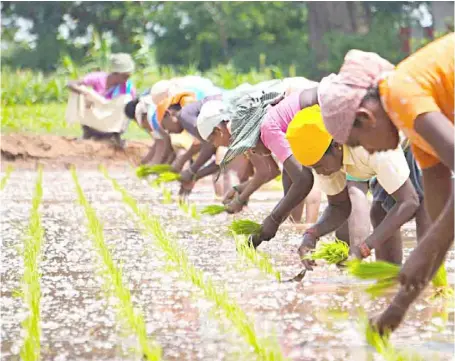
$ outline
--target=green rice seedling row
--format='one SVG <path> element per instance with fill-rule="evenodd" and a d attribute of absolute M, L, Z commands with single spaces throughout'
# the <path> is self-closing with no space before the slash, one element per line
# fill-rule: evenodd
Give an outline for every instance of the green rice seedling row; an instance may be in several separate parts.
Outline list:
<path fill-rule="evenodd" d="M 226 317 L 233 325 L 239 334 L 253 349 L 256 355 L 259 360 L 283 360 L 284 358 L 277 342 L 269 339 L 262 339 L 256 333 L 253 323 L 245 313 L 235 301 L 230 299 L 223 287 L 219 286 L 217 287 L 211 279 L 189 261 L 188 257 L 178 244 L 169 237 L 162 227 L 158 218 L 140 209 L 135 199 L 131 197 L 125 189 L 119 185 L 115 179 L 111 178 L 105 169 L 102 169 L 104 176 L 112 182 L 113 188 L 120 193 L 125 204 L 129 206 L 133 212 L 141 221 L 147 232 L 154 237 L 155 243 L 162 251 L 166 253 L 168 260 L 174 264 L 181 273 L 183 278 L 190 281 L 202 291 L 207 299 L 215 303 L 216 307 L 224 313 Z"/>
<path fill-rule="evenodd" d="M 0 182 L 0 190 L 3 190 L 5 187 L 9 178 L 10 178 L 11 174 L 13 170 L 13 168 L 12 166 L 8 166 L 6 170 L 5 174 L 2 178 Z"/>
<path fill-rule="evenodd" d="M 122 269 L 116 265 L 106 244 L 105 245 L 103 227 L 90 203 L 88 202 L 78 181 L 75 167 L 71 171 L 79 201 L 85 211 L 87 219 L 89 232 L 93 241 L 93 244 L 97 251 L 104 268 L 104 276 L 110 289 L 112 289 L 119 302 L 119 306 L 118 313 L 123 322 L 137 335 L 142 354 L 149 360 L 157 361 L 161 360 L 162 352 L 161 347 L 147 336 L 144 319 L 142 313 L 135 308 L 132 302 L 130 290 L 123 284 L 123 280 Z"/>
<path fill-rule="evenodd" d="M 28 315 L 22 323 L 24 334 L 23 344 L 20 351 L 21 359 L 25 361 L 35 361 L 40 360 L 41 346 L 41 316 L 40 312 L 41 304 L 41 289 L 40 280 L 41 276 L 39 266 L 41 255 L 42 244 L 44 241 L 44 230 L 41 223 L 41 218 L 39 209 L 42 199 L 43 190 L 42 185 L 43 172 L 41 167 L 39 167 L 32 203 L 28 229 L 24 241 L 23 257 L 24 271 L 21 284 L 22 286 L 20 293 L 27 308 Z"/>

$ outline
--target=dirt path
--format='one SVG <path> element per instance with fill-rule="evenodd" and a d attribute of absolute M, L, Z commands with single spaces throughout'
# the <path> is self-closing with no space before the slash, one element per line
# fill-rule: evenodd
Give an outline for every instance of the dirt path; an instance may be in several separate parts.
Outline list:
<path fill-rule="evenodd" d="M 137 164 L 146 153 L 153 141 L 127 141 L 124 150 L 118 150 L 108 143 L 51 135 L 17 134 L 1 135 L 1 162 L 2 169 L 11 163 L 16 169 L 34 169 L 38 163 L 42 163 L 48 168 L 52 168 L 59 169 L 64 168 L 73 163 L 80 168 L 96 168 L 100 163 L 110 166 L 124 166 L 132 163 Z"/>

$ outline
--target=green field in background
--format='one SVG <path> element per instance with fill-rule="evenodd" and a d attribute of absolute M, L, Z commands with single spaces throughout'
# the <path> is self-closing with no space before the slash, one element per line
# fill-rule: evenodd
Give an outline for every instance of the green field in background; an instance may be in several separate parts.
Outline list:
<path fill-rule="evenodd" d="M 78 137 L 82 136 L 82 131 L 80 125 L 67 123 L 65 117 L 66 104 L 52 103 L 47 104 L 40 104 L 3 106 L 1 110 L 1 130 L 2 134 L 15 133 L 52 134 L 64 136 L 71 136 Z M 149 135 L 139 128 L 135 122 L 130 122 L 128 129 L 124 136 L 127 139 L 150 139 Z"/>

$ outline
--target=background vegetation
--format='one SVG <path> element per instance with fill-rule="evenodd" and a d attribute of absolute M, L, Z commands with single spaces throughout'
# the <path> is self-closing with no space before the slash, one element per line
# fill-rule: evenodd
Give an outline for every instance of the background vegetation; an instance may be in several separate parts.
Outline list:
<path fill-rule="evenodd" d="M 421 25 L 429 15 L 434 37 L 453 28 L 453 18 L 444 17 L 454 8 L 450 2 L 173 2 L 1 2 L 2 30 L 2 67 L 1 71 L 2 131 L 28 130 L 74 134 L 76 127 L 68 128 L 64 120 L 64 107 L 68 94 L 65 86 L 68 80 L 78 78 L 90 71 L 108 68 L 109 54 L 120 51 L 131 53 L 138 66 L 132 80 L 141 92 L 160 79 L 189 74 L 199 74 L 209 78 L 218 86 L 228 89 L 245 82 L 255 83 L 262 80 L 298 75 L 317 80 L 328 73 L 337 71 L 347 50 L 354 48 L 376 52 L 395 63 L 407 56 L 403 29 L 412 30 L 409 50 L 415 50 L 431 39 Z M 453 8 L 447 13 L 447 6 Z"/>

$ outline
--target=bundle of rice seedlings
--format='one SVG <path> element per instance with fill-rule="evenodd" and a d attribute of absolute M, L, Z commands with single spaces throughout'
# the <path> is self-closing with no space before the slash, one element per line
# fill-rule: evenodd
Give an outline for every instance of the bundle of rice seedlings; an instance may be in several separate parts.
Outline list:
<path fill-rule="evenodd" d="M 205 214 L 210 215 L 212 216 L 217 215 L 225 211 L 226 209 L 226 207 L 221 205 L 208 205 L 202 209 L 201 214 Z"/>
<path fill-rule="evenodd" d="M 380 296 L 385 290 L 397 284 L 398 284 L 398 275 L 400 271 L 400 266 L 383 261 L 369 262 L 362 262 L 359 260 L 353 260 L 347 263 L 348 271 L 350 274 L 358 278 L 368 280 L 377 280 L 377 282 L 365 289 L 369 294 L 374 297 Z"/>
<path fill-rule="evenodd" d="M 158 164 L 156 165 L 151 165 L 153 166 L 146 165 L 142 165 L 138 167 L 137 166 L 136 173 L 137 177 L 142 178 L 146 177 L 146 176 L 154 174 L 157 175 L 167 172 L 171 172 L 172 170 L 172 166 L 168 164 Z"/>
<path fill-rule="evenodd" d="M 449 284 L 447 278 L 447 272 L 443 263 L 432 280 L 432 285 L 436 288 L 434 292 L 429 298 L 433 300 L 439 298 L 449 299 L 454 297 L 454 292 L 453 288 Z"/>
<path fill-rule="evenodd" d="M 315 251 L 306 257 L 306 258 L 314 260 L 324 260 L 330 264 L 338 264 L 344 261 L 348 258 L 349 252 L 349 247 L 347 243 L 341 240 L 337 240 L 329 243 L 325 242 L 320 244 Z"/>
<path fill-rule="evenodd" d="M 252 235 L 259 234 L 261 230 L 261 226 L 259 223 L 249 220 L 234 220 L 230 226 L 230 230 L 235 233 L 241 235 Z"/>
<path fill-rule="evenodd" d="M 178 181 L 180 178 L 180 174 L 173 172 L 162 172 L 152 183 L 155 185 L 159 185 L 163 183 L 167 183 L 175 181 Z"/>

